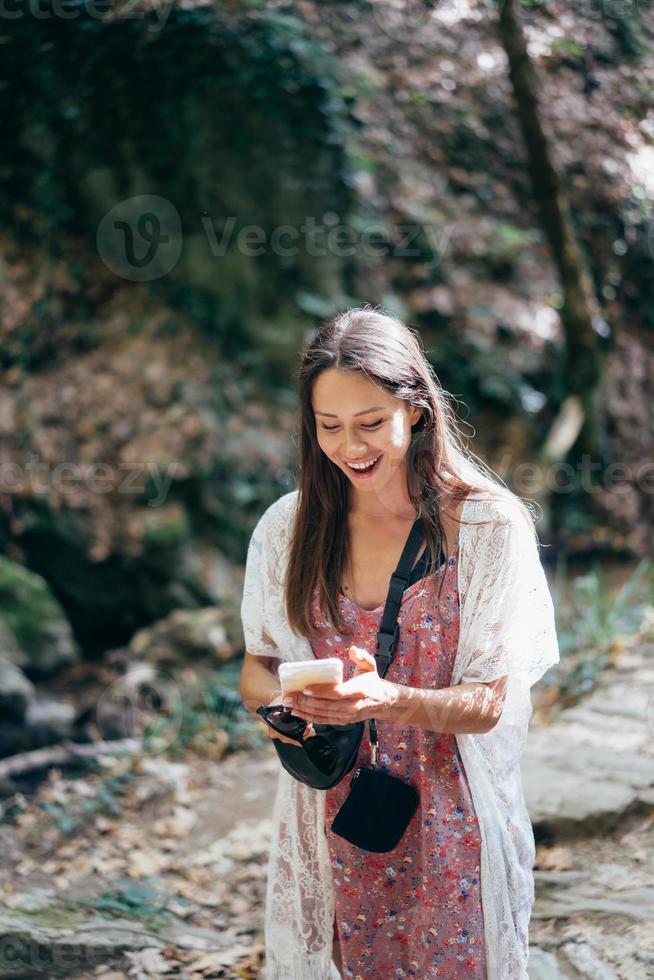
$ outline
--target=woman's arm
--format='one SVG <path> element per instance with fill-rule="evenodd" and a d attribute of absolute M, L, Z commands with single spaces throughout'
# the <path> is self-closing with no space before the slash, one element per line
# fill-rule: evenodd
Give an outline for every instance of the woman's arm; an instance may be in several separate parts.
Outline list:
<path fill-rule="evenodd" d="M 497 723 L 501 715 L 508 679 L 507 675 L 490 682 L 463 683 L 445 688 L 433 689 L 416 688 L 389 682 L 389 696 L 386 704 L 376 707 L 371 713 L 371 717 L 404 725 L 412 725 L 428 731 L 447 733 L 484 733 L 490 731 Z"/>
<path fill-rule="evenodd" d="M 240 675 L 239 690 L 241 698 L 246 708 L 250 713 L 255 714 L 258 707 L 262 705 L 268 705 L 273 699 L 282 693 L 277 671 L 281 659 L 256 655 L 246 651 Z"/>
<path fill-rule="evenodd" d="M 285 699 L 295 715 L 313 723 L 328 724 L 346 724 L 373 718 L 445 733 L 483 733 L 492 729 L 500 718 L 509 676 L 503 676 L 488 682 L 467 682 L 440 689 L 415 688 L 388 681 L 379 676 L 374 656 L 352 644 L 348 655 L 357 665 L 355 675 L 347 681 L 337 685 L 312 685 L 300 693 L 289 694 Z"/>

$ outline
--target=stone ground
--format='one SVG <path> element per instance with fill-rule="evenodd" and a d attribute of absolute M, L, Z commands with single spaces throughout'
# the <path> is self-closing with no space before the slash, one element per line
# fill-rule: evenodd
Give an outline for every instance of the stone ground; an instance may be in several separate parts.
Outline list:
<path fill-rule="evenodd" d="M 577 705 L 560 712 L 557 719 L 545 725 L 534 718 L 522 763 L 523 783 L 537 843 L 535 874 L 536 900 L 532 916 L 530 980 L 562 980 L 582 977 L 594 980 L 645 980 L 654 976 L 654 728 L 654 645 L 647 643 L 623 651 L 612 668 L 601 673 L 596 690 Z"/>
<path fill-rule="evenodd" d="M 261 975 L 266 861 L 271 829 L 270 816 L 279 763 L 271 743 L 231 755 L 217 764 L 190 757 L 181 764 L 143 758 L 136 765 L 135 799 L 125 801 L 122 817 L 98 816 L 82 835 L 56 834 L 41 806 L 63 798 L 63 782 L 54 780 L 39 792 L 41 807 L 28 800 L 18 825 L 1 827 L 3 908 L 0 912 L 0 976 L 89 978 L 238 977 L 254 980 Z M 595 691 L 578 704 L 548 717 L 535 713 L 522 765 L 525 792 L 536 836 L 536 901 L 531 922 L 530 980 L 643 980 L 654 975 L 654 778 L 654 662 L 651 657 L 654 644 L 642 644 L 623 651 L 600 677 Z M 165 919 L 83 909 L 84 900 L 94 901 L 117 882 L 160 884 L 171 902 Z M 95 792 L 89 780 L 69 781 L 82 796 Z"/>

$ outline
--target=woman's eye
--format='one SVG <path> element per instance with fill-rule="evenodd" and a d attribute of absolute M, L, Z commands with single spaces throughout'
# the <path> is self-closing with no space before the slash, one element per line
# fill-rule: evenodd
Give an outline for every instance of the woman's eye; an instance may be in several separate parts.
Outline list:
<path fill-rule="evenodd" d="M 363 424 L 362 427 L 368 429 L 374 429 L 383 423 L 383 418 L 373 423 L 367 424 Z M 336 431 L 338 426 L 329 427 L 324 425 L 322 427 L 324 431 L 331 432 Z"/>

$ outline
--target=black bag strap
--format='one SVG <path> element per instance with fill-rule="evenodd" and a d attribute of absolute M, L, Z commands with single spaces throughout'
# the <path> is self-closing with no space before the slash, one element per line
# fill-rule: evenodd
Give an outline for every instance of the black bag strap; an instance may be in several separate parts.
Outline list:
<path fill-rule="evenodd" d="M 406 542 L 397 567 L 390 580 L 389 589 L 383 612 L 377 639 L 377 648 L 375 655 L 379 675 L 383 678 L 387 672 L 393 659 L 399 638 L 399 627 L 397 620 L 403 594 L 407 587 L 411 576 L 413 563 L 417 554 L 424 532 L 422 518 L 417 518 L 413 525 Z M 377 732 L 375 719 L 369 719 L 369 728 L 373 768 L 376 764 L 377 750 Z"/>
<path fill-rule="evenodd" d="M 399 636 L 399 627 L 396 621 L 400 608 L 403 594 L 407 587 L 412 571 L 413 564 L 419 548 L 424 532 L 421 518 L 417 518 L 412 527 L 395 571 L 391 577 L 387 596 L 381 620 L 375 656 L 380 677 L 384 677 L 388 670 L 392 661 Z"/>

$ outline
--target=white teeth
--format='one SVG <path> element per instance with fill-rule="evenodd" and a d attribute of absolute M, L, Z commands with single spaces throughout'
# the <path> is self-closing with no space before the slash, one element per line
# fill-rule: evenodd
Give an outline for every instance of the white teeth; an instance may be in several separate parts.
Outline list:
<path fill-rule="evenodd" d="M 379 456 L 365 463 L 361 464 L 355 464 L 347 463 L 347 465 L 354 469 L 359 470 L 363 470 L 367 469 L 380 458 L 381 454 Z"/>

